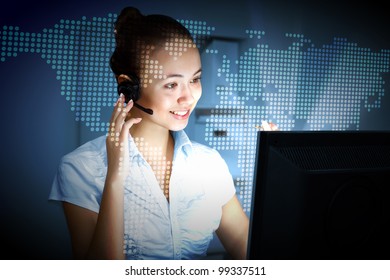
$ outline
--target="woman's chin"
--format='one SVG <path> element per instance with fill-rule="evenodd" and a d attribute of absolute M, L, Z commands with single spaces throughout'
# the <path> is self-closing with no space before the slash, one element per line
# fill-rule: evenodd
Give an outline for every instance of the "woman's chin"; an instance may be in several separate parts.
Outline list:
<path fill-rule="evenodd" d="M 188 122 L 187 120 L 184 124 L 184 122 L 180 124 L 171 125 L 169 128 L 170 131 L 178 131 L 182 130 L 186 128 L 188 124 Z"/>

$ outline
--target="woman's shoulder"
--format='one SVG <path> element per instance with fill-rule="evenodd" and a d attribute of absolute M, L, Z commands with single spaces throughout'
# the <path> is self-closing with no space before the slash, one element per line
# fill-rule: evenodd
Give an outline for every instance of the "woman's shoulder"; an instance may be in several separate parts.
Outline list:
<path fill-rule="evenodd" d="M 219 157 L 220 155 L 218 151 L 212 147 L 206 145 L 199 142 L 193 140 L 188 137 L 185 131 L 181 130 L 183 131 L 178 131 L 173 134 L 177 145 L 176 146 L 180 148 L 184 151 L 189 155 L 198 157 L 211 156 L 215 156 Z"/>
<path fill-rule="evenodd" d="M 192 147 L 194 150 L 194 151 L 202 153 L 219 154 L 219 152 L 214 148 L 198 142 L 191 140 Z"/>
<path fill-rule="evenodd" d="M 106 158 L 106 145 L 105 143 L 106 137 L 107 136 L 103 135 L 91 140 L 86 142 L 67 154 L 62 157 L 62 162 L 74 162 L 91 161 L 96 162 L 100 160 L 98 159 L 105 160 Z"/>
<path fill-rule="evenodd" d="M 107 169 L 105 142 L 106 137 L 102 136 L 85 143 L 61 158 L 49 198 L 53 200 L 67 201 L 74 204 L 93 211 L 98 212 L 102 192 L 104 187 L 104 183 Z"/>
<path fill-rule="evenodd" d="M 214 148 L 201 143 L 195 141 L 191 141 L 192 147 L 192 156 L 198 160 L 204 163 L 204 166 L 211 164 L 211 165 L 215 164 L 219 165 L 221 163 L 225 164 L 225 161 L 218 150 Z"/>

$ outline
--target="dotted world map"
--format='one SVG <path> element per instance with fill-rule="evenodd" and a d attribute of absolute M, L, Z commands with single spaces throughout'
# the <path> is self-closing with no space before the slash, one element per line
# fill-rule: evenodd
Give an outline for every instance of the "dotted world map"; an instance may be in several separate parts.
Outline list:
<path fill-rule="evenodd" d="M 245 211 L 249 214 L 252 191 L 257 131 L 255 127 L 264 120 L 276 123 L 281 130 L 359 130 L 362 111 L 381 110 L 381 101 L 385 94 L 385 82 L 382 75 L 390 71 L 390 50 L 384 49 L 376 52 L 343 38 L 334 38 L 330 44 L 317 47 L 302 34 L 287 33 L 284 37 L 292 43 L 287 48 L 281 49 L 270 48 L 264 41 L 266 33 L 260 30 L 242 30 L 250 46 L 239 54 L 239 58 L 234 60 L 217 49 L 209 49 L 205 43 L 212 38 L 216 28 L 203 21 L 189 20 L 179 20 L 193 35 L 196 43 L 205 56 L 217 56 L 221 60 L 214 78 L 220 84 L 214 89 L 207 89 L 218 96 L 218 102 L 207 117 L 204 138 L 209 145 L 221 151 L 226 150 L 235 151 L 238 155 L 236 164 L 241 173 L 235 180 L 238 195 Z M 25 32 L 16 26 L 3 26 L 0 31 L 1 50 L 0 62 L 13 59 L 22 53 L 29 53 L 40 56 L 56 73 L 56 78 L 61 83 L 60 91 L 52 94 L 61 94 L 74 115 L 75 121 L 84 124 L 91 132 L 107 132 L 109 127 L 106 111 L 111 112 L 113 103 L 117 100 L 116 83 L 108 63 L 115 45 L 113 29 L 117 14 L 108 14 L 107 17 L 83 18 L 79 20 L 62 20 L 51 28 L 47 28 L 38 33 Z M 217 137 L 214 131 L 225 131 L 223 137 Z"/>

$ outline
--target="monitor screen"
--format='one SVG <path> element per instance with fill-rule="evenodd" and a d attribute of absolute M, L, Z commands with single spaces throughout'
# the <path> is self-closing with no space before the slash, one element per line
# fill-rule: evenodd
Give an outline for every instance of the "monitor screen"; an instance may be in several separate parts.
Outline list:
<path fill-rule="evenodd" d="M 380 131 L 292 131 L 288 132 L 276 131 L 259 131 L 258 133 L 253 195 L 252 199 L 250 232 L 248 246 L 248 259 L 297 259 L 302 260 L 321 259 L 390 259 L 390 132 Z"/>

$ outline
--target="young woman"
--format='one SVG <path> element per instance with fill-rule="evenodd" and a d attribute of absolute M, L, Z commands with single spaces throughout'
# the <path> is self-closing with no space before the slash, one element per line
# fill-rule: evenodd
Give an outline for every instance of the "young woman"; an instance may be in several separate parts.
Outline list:
<path fill-rule="evenodd" d="M 129 7 L 122 10 L 115 25 L 116 48 L 109 62 L 118 82 L 120 95 L 113 110 L 108 134 L 88 142 L 62 158 L 49 199 L 62 201 L 70 233 L 75 258 L 116 259 L 192 259 L 204 257 L 215 231 L 231 258 L 245 259 L 248 235 L 248 220 L 236 196 L 232 178 L 226 164 L 217 151 L 189 140 L 183 130 L 202 93 L 201 78 L 202 67 L 199 52 L 188 30 L 175 20 L 163 15 L 144 16 L 135 8 Z"/>

